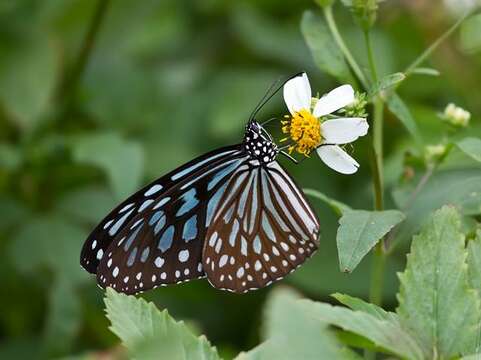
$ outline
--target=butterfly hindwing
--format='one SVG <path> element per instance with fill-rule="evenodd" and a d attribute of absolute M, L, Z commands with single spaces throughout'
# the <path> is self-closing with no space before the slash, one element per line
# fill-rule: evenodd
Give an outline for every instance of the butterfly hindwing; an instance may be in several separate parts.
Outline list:
<path fill-rule="evenodd" d="M 163 190 L 156 197 L 145 199 L 135 213 L 127 218 L 111 241 L 97 268 L 97 281 L 103 287 L 109 286 L 126 293 L 135 293 L 161 285 L 177 283 L 205 276 L 201 261 L 202 248 L 209 216 L 215 196 L 241 164 L 247 160 L 247 156 L 236 147 L 232 150 L 223 150 L 224 155 L 220 156 L 221 150 L 192 162 L 163 178 Z M 210 157 L 217 156 L 213 161 L 205 161 Z"/>
<path fill-rule="evenodd" d="M 280 279 L 295 269 L 314 253 L 318 246 L 319 222 L 307 201 L 295 183 L 278 163 L 275 161 L 265 166 L 246 165 L 231 178 L 206 234 L 202 262 L 209 281 L 215 287 L 240 293 L 266 286 L 272 282 Z"/>

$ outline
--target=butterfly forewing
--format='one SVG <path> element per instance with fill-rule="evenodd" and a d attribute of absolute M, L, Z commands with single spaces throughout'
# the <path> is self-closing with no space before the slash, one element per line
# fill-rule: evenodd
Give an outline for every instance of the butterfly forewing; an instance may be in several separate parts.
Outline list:
<path fill-rule="evenodd" d="M 244 165 L 230 180 L 220 202 L 206 235 L 202 260 L 205 271 L 211 284 L 216 287 L 240 293 L 266 286 L 290 273 L 314 253 L 318 246 L 319 222 L 307 201 L 294 182 L 279 164 L 275 161 L 266 166 Z"/>
<path fill-rule="evenodd" d="M 205 234 L 205 216 L 208 199 L 211 193 L 216 191 L 242 161 L 247 156 L 239 150 L 239 146 L 233 146 L 212 152 L 192 161 L 173 172 L 148 185 L 125 201 L 108 215 L 87 239 L 81 255 L 81 263 L 88 270 L 97 274 L 99 284 L 103 286 L 114 285 L 118 290 L 129 288 L 126 292 L 136 292 L 159 284 L 177 282 L 202 276 L 203 272 L 199 264 L 203 238 Z"/>

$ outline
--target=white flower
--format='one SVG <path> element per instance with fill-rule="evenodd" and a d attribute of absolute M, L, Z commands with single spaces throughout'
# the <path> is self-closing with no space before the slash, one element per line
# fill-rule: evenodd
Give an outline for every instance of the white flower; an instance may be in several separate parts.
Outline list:
<path fill-rule="evenodd" d="M 350 143 L 367 134 L 369 126 L 365 118 L 344 118 L 326 119 L 326 116 L 352 103 L 355 99 L 353 88 L 349 85 L 343 85 L 333 90 L 316 101 L 315 105 L 311 107 L 312 96 L 310 84 L 306 72 L 286 82 L 283 89 L 284 100 L 291 115 L 287 115 L 282 130 L 289 137 L 283 140 L 293 140 L 293 145 L 289 146 L 289 151 L 295 150 L 307 156 L 314 148 L 323 162 L 332 169 L 344 174 L 354 174 L 360 165 L 339 146 Z"/>

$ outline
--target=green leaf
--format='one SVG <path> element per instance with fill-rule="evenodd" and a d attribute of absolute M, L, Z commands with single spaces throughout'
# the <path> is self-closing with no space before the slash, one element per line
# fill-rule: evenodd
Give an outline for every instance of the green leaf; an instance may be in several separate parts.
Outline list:
<path fill-rule="evenodd" d="M 204 336 L 196 337 L 183 322 L 177 322 L 168 314 L 167 310 L 159 311 L 153 303 L 148 303 L 143 299 L 118 293 L 108 287 L 105 299 L 107 316 L 112 324 L 110 328 L 122 341 L 129 351 L 133 358 L 141 359 L 146 358 L 169 359 L 220 359 L 216 349 L 212 347 Z"/>
<path fill-rule="evenodd" d="M 316 190 L 312 189 L 303 189 L 304 193 L 309 196 L 313 197 L 322 201 L 332 208 L 331 209 L 339 216 L 342 216 L 343 213 L 351 209 L 349 206 L 341 202 L 334 199 L 330 198 L 324 194 Z"/>
<path fill-rule="evenodd" d="M 299 295 L 290 289 L 284 288 L 277 288 L 271 292 L 270 297 L 266 303 L 264 331 L 268 340 L 249 352 L 240 354 L 236 360 L 270 359 L 360 359 L 356 354 L 340 345 L 336 338 L 328 329 L 326 324 L 307 315 L 300 307 L 297 301 Z"/>
<path fill-rule="evenodd" d="M 481 162 L 481 139 L 472 137 L 467 137 L 469 138 L 465 138 L 457 143 L 457 145 L 460 149 L 462 151 L 473 159 L 479 162 Z"/>
<path fill-rule="evenodd" d="M 395 324 L 399 323 L 397 314 L 392 312 L 388 312 L 378 306 L 374 304 L 368 303 L 358 298 L 352 297 L 348 295 L 337 293 L 331 295 L 341 303 L 356 311 L 360 311 L 371 315 L 380 320 L 384 320 L 392 322 Z"/>
<path fill-rule="evenodd" d="M 274 289 L 269 294 L 269 296 L 266 300 L 264 307 L 263 316 L 262 333 L 265 340 L 279 335 L 283 336 L 286 329 L 284 327 L 290 323 L 295 321 L 295 316 L 298 315 L 286 311 L 286 308 L 295 307 L 294 303 L 302 297 L 300 293 L 289 287 L 282 286 Z"/>
<path fill-rule="evenodd" d="M 112 194 L 104 188 L 96 187 L 86 187 L 68 193 L 61 198 L 57 206 L 58 210 L 64 214 L 71 217 L 73 220 L 88 223 L 96 223 L 101 219 L 115 206 L 116 202 Z"/>
<path fill-rule="evenodd" d="M 439 76 L 440 74 L 440 72 L 436 69 L 423 67 L 419 67 L 414 69 L 410 72 L 413 74 L 423 75 L 432 76 Z"/>
<path fill-rule="evenodd" d="M 396 93 L 392 93 L 388 100 L 387 104 L 390 111 L 397 117 L 414 139 L 417 143 L 422 144 L 423 140 L 415 120 L 411 113 L 409 109 L 404 102 Z"/>
<path fill-rule="evenodd" d="M 481 50 L 481 14 L 478 14 L 467 19 L 463 24 L 460 30 L 460 38 L 462 47 L 465 52 L 472 53 Z"/>
<path fill-rule="evenodd" d="M 469 241 L 467 249 L 468 249 L 468 255 L 467 259 L 468 267 L 468 278 L 470 286 L 478 292 L 478 298 L 481 298 L 481 230 L 478 230 L 477 235 L 474 239 Z M 478 320 L 478 335 L 476 341 L 476 352 L 481 351 L 481 312 L 479 312 L 480 317 Z M 480 360 L 478 359 L 473 359 L 474 360 Z"/>
<path fill-rule="evenodd" d="M 69 353 L 80 328 L 82 317 L 81 304 L 80 299 L 70 281 L 61 277 L 55 280 L 53 288 L 50 293 L 50 299 L 49 310 L 44 337 L 44 344 L 50 357 L 56 356 Z"/>
<path fill-rule="evenodd" d="M 237 2 L 233 9 L 233 13 L 232 24 L 236 33 L 239 38 L 253 53 L 258 55 L 263 58 L 270 59 L 278 62 L 281 61 L 296 67 L 297 68 L 304 68 L 310 64 L 309 52 L 303 42 L 297 26 L 294 27 L 264 14 L 255 7 L 246 5 L 242 2 Z"/>
<path fill-rule="evenodd" d="M 30 38 L 14 42 L 15 46 L 9 45 L 2 37 L 2 57 L 0 61 L 0 101 L 6 108 L 12 119 L 17 122 L 20 127 L 26 130 L 31 130 L 38 122 L 41 116 L 49 109 L 51 96 L 55 85 L 58 62 L 57 54 L 54 42 L 47 36 L 45 31 L 37 31 L 36 35 L 27 36 Z"/>
<path fill-rule="evenodd" d="M 314 58 L 315 63 L 321 70 L 326 72 L 341 81 L 349 81 L 351 78 L 349 70 L 343 55 L 335 43 L 334 40 L 330 34 L 329 30 L 323 19 L 311 11 L 306 11 L 303 15 L 301 23 L 301 30 L 304 36 L 306 42 Z"/>
<path fill-rule="evenodd" d="M 431 212 L 447 204 L 455 206 L 461 211 L 463 215 L 476 215 L 481 213 L 481 169 L 463 169 L 457 170 L 441 171 L 432 176 L 427 185 L 419 193 L 412 203 L 405 222 L 400 225 L 398 234 L 397 241 L 405 241 L 420 229 L 421 225 L 425 222 Z M 400 187 L 396 192 L 405 192 L 404 188 Z M 400 207 L 402 203 L 396 203 Z"/>
<path fill-rule="evenodd" d="M 18 169 L 22 162 L 22 154 L 19 147 L 17 147 L 7 144 L 0 144 L 0 168 L 6 170 L 10 172 L 14 171 Z"/>
<path fill-rule="evenodd" d="M 337 307 L 324 303 L 316 302 L 308 300 L 301 300 L 300 303 L 305 314 L 315 318 L 322 322 L 326 322 L 347 331 L 363 336 L 380 348 L 385 349 L 386 352 L 405 358 L 414 359 L 423 359 L 423 355 L 421 350 L 415 340 L 397 324 L 393 322 L 385 320 L 381 320 L 373 315 L 359 311 L 355 311 L 342 307 Z"/>
<path fill-rule="evenodd" d="M 369 93 L 370 98 L 371 97 L 395 86 L 401 82 L 406 78 L 405 74 L 401 72 L 400 72 L 388 75 L 385 76 L 376 83 L 372 88 Z"/>
<path fill-rule="evenodd" d="M 461 357 L 459 360 L 480 360 L 481 356 L 481 352 L 478 352 L 472 355 L 469 355 Z"/>
<path fill-rule="evenodd" d="M 396 225 L 403 221 L 405 217 L 402 212 L 395 210 L 379 211 L 349 210 L 344 213 L 339 222 L 340 226 L 338 230 L 336 238 L 338 250 L 340 270 L 344 272 L 352 272 L 362 259 L 377 243 L 386 234 Z"/>
<path fill-rule="evenodd" d="M 37 273 L 39 269 L 46 268 L 52 271 L 57 278 L 61 278 L 72 283 L 80 284 L 88 278 L 88 274 L 79 267 L 79 256 L 82 245 L 87 235 L 86 231 L 82 228 L 66 221 L 56 214 L 51 215 L 35 218 L 28 218 L 24 219 L 24 224 L 14 237 L 9 250 L 13 264 L 22 272 L 31 274 Z"/>
<path fill-rule="evenodd" d="M 477 291 L 481 297 L 481 230 L 478 230 L 477 235 L 474 239 L 469 241 L 467 246 L 468 252 L 468 256 L 467 260 L 468 264 L 468 268 L 469 282 L 471 287 Z"/>
<path fill-rule="evenodd" d="M 434 213 L 419 235 L 414 236 L 407 262 L 406 270 L 399 276 L 401 284 L 398 300 L 400 305 L 397 311 L 403 326 L 415 335 L 423 349 L 426 358 L 438 358 L 447 359 L 474 352 L 477 335 L 477 322 L 479 318 L 479 300 L 475 291 L 468 287 L 468 282 L 465 245 L 465 240 L 460 228 L 460 214 L 452 207 L 446 206 Z"/>
<path fill-rule="evenodd" d="M 73 156 L 76 161 L 86 163 L 97 166 L 105 171 L 107 175 L 113 190 L 119 199 L 124 198 L 138 188 L 142 176 L 144 159 L 144 155 L 142 147 L 138 143 L 123 139 L 119 134 L 113 133 L 107 134 L 99 134 L 86 136 L 75 139 L 73 145 Z"/>

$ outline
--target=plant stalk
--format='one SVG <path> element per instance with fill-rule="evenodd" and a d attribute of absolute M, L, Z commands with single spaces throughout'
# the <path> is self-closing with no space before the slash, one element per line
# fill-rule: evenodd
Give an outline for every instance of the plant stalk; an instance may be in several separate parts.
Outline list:
<path fill-rule="evenodd" d="M 350 51 L 346 45 L 339 31 L 332 12 L 332 6 L 327 6 L 322 8 L 327 24 L 334 39 L 337 45 L 343 54 L 347 62 L 358 79 L 366 91 L 368 88 L 368 83 L 365 76 L 363 72 Z"/>
<path fill-rule="evenodd" d="M 110 0 L 98 0 L 93 17 L 90 22 L 88 30 L 83 41 L 75 62 L 70 70 L 63 77 L 57 89 L 56 97 L 60 102 L 67 101 L 75 90 L 81 78 L 93 49 L 100 29 L 110 4 Z"/>
<path fill-rule="evenodd" d="M 373 168 L 374 205 L 375 211 L 382 211 L 384 208 L 384 191 L 383 168 L 383 139 L 384 103 L 381 97 L 377 95 L 374 100 L 373 129 L 373 145 L 375 160 L 375 165 Z M 380 306 L 382 303 L 382 297 L 386 259 L 386 255 L 384 247 L 384 239 L 380 239 L 373 252 L 370 285 L 370 302 Z M 378 77 L 370 36 L 369 30 L 365 30 L 364 35 L 371 75 L 371 83 L 374 84 L 378 82 Z"/>
<path fill-rule="evenodd" d="M 473 12 L 475 10 L 469 10 L 462 16 L 446 31 L 438 38 L 418 57 L 408 66 L 404 72 L 406 76 L 410 75 L 414 69 L 415 69 L 425 61 L 439 46 L 442 43 L 467 19 Z"/>

